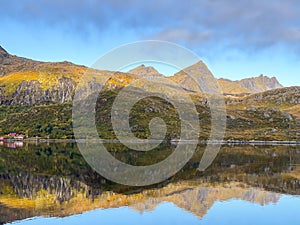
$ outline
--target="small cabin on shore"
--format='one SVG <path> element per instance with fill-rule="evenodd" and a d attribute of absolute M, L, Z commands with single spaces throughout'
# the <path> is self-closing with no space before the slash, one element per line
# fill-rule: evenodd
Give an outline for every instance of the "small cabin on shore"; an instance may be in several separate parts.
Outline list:
<path fill-rule="evenodd" d="M 0 141 L 11 140 L 11 139 L 18 140 L 23 140 L 25 139 L 25 135 L 23 134 L 18 133 L 16 132 L 12 132 L 8 134 L 3 136 L 0 136 Z"/>

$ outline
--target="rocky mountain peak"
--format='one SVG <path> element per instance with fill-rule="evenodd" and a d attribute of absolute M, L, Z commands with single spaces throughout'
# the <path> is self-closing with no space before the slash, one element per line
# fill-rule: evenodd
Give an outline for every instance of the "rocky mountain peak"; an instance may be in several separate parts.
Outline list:
<path fill-rule="evenodd" d="M 9 54 L 1 45 L 0 47 L 0 57 L 8 57 L 9 55 Z"/>
<path fill-rule="evenodd" d="M 213 78 L 212 80 L 213 75 L 212 74 L 204 62 L 200 60 L 194 64 L 178 72 L 169 78 L 170 79 L 179 85 L 186 90 L 194 92 L 213 92 L 219 88 Z M 201 83 L 201 88 L 200 90 L 199 83 Z"/>
<path fill-rule="evenodd" d="M 138 76 L 141 77 L 149 78 L 150 77 L 156 78 L 157 77 L 162 77 L 163 75 L 157 71 L 154 67 L 150 66 L 146 66 L 143 64 L 127 72 L 130 74 L 133 74 Z"/>
<path fill-rule="evenodd" d="M 198 62 L 192 65 L 193 66 L 195 67 L 198 66 L 196 67 L 201 66 L 206 66 L 206 64 L 201 60 L 198 61 Z"/>
<path fill-rule="evenodd" d="M 256 92 L 260 92 L 273 89 L 282 88 L 283 87 L 275 77 L 269 77 L 265 75 L 261 74 L 260 76 L 256 77 L 243 79 L 239 81 L 237 81 L 242 87 L 246 88 L 255 93 Z"/>
<path fill-rule="evenodd" d="M 208 70 L 208 69 L 205 63 L 201 60 L 199 61 L 194 64 L 183 69 L 185 72 L 190 71 L 199 72 L 203 72 L 204 70 Z"/>

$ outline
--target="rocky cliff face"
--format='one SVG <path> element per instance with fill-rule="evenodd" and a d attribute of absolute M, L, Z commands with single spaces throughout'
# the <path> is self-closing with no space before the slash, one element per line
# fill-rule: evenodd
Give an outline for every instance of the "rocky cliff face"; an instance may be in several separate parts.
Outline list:
<path fill-rule="evenodd" d="M 33 105 L 44 102 L 62 103 L 67 102 L 71 102 L 75 90 L 76 84 L 73 79 L 61 77 L 58 81 L 57 85 L 45 90 L 41 88 L 41 84 L 38 80 L 24 81 L 19 85 L 17 87 L 15 92 L 9 98 L 3 97 L 5 96 L 0 96 L 0 104 L 4 104 L 9 105 L 13 104 L 28 105 Z"/>
<path fill-rule="evenodd" d="M 85 85 L 84 90 L 80 90 L 83 95 L 87 95 L 95 90 L 95 87 L 99 87 L 101 81 L 97 80 L 96 77 L 100 77 L 105 78 L 102 71 L 97 71 L 81 66 L 75 65 L 69 62 L 49 63 L 45 63 L 10 55 L 4 49 L 0 47 L 0 105 L 12 105 L 16 104 L 23 105 L 35 105 L 47 103 L 59 103 L 72 102 L 72 101 L 78 82 L 84 81 Z"/>

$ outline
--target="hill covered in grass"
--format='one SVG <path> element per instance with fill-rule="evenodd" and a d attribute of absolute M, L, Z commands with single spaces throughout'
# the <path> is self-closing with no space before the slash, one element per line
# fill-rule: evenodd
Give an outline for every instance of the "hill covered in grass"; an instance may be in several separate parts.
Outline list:
<path fill-rule="evenodd" d="M 171 93 L 180 101 L 184 101 L 184 97 L 187 93 L 194 101 L 198 112 L 202 132 L 200 133 L 199 138 L 204 140 L 208 138 L 211 126 L 211 117 L 209 105 L 205 95 L 188 75 L 183 70 L 170 77 L 165 77 L 152 67 L 140 66 L 126 73 L 109 71 L 97 70 L 65 62 L 54 63 L 48 62 L 40 62 L 11 55 L 1 48 L 0 75 L 0 136 L 14 131 L 26 134 L 29 137 L 35 137 L 59 139 L 73 138 L 72 123 L 72 101 L 76 90 L 79 90 L 80 95 L 87 97 L 96 90 L 102 89 L 96 107 L 96 118 L 98 133 L 102 139 L 116 139 L 110 120 L 111 108 L 116 97 L 123 88 L 130 85 L 141 91 L 146 87 L 154 94 L 158 91 Z M 245 79 L 241 81 L 232 81 L 224 79 L 219 79 L 219 84 L 223 93 L 227 111 L 227 122 L 226 139 L 247 140 L 289 140 L 299 141 L 299 134 L 300 126 L 299 122 L 300 88 L 296 87 L 282 88 L 276 78 L 268 78 L 264 76 L 256 78 Z M 180 121 L 173 105 L 161 98 L 150 97 L 138 102 L 131 111 L 130 118 L 130 124 L 136 136 L 142 138 L 146 138 L 150 135 L 148 126 L 152 118 L 162 117 L 168 126 L 167 139 L 177 139 L 180 134 Z M 204 76 L 211 73 L 203 62 L 201 61 L 187 68 Z M 150 89 L 152 81 L 157 82 L 156 88 Z M 213 86 L 218 84 L 212 82 Z"/>

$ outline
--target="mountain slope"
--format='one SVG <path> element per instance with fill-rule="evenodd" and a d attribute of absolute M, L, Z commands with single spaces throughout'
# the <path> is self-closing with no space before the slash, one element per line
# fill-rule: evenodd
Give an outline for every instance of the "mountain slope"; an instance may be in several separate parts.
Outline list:
<path fill-rule="evenodd" d="M 230 94 L 235 95 L 243 93 L 251 93 L 251 91 L 250 90 L 239 85 L 239 84 L 228 79 L 220 78 L 222 79 L 218 79 L 218 82 L 222 90 L 223 94 L 227 95 Z"/>
<path fill-rule="evenodd" d="M 36 61 L 29 59 L 12 55 L 8 53 L 5 49 L 0 46 L 0 77 L 2 76 L 10 73 L 23 71 L 28 70 L 33 68 L 37 65 L 42 63 L 43 62 Z"/>
<path fill-rule="evenodd" d="M 85 67 L 79 66 L 66 62 L 60 63 L 45 63 L 37 64 L 32 68 L 15 72 L 0 76 L 0 104 L 11 105 L 11 104 L 30 105 L 39 104 L 46 101 L 51 102 L 71 102 L 77 83 L 81 80 L 84 75 L 87 79 L 84 81 L 91 85 L 94 83 L 92 78 L 101 78 L 101 76 L 97 76 L 102 72 L 90 70 Z M 94 72 L 96 76 L 92 77 L 86 75 L 91 72 Z"/>
<path fill-rule="evenodd" d="M 167 78 L 169 79 L 188 91 L 199 93 L 204 92 L 209 92 L 218 88 L 216 84 L 214 79 L 212 79 L 213 75 L 203 61 L 200 61 L 195 64 L 188 67 L 169 77 Z M 201 87 L 199 87 L 198 83 L 201 83 Z M 203 88 L 203 90 L 200 89 Z M 196 80 L 193 79 L 195 78 Z"/>

